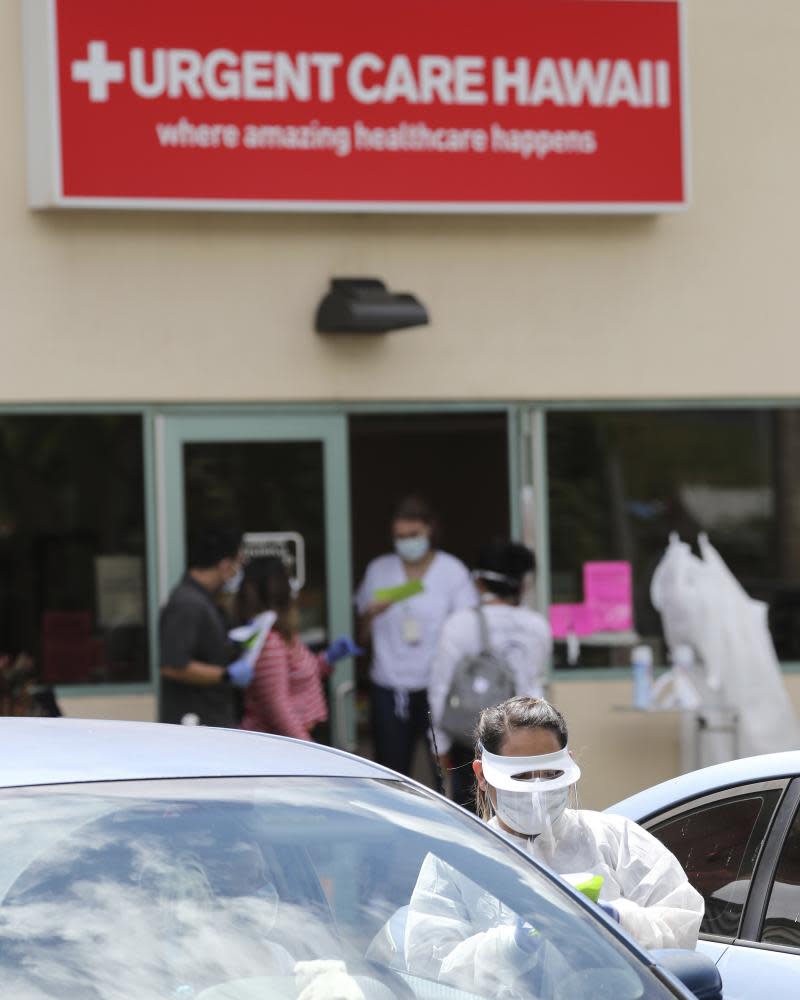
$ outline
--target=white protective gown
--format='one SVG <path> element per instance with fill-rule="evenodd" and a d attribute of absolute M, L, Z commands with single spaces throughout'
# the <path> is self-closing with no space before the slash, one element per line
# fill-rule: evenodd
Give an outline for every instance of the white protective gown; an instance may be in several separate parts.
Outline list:
<path fill-rule="evenodd" d="M 623 928 L 644 948 L 695 948 L 705 901 L 689 883 L 677 859 L 647 831 L 625 817 L 569 808 L 556 820 L 551 830 L 533 839 L 504 833 L 508 839 L 560 875 L 587 873 L 604 877 L 600 898 L 616 907 Z M 498 989 L 495 973 L 511 962 L 522 972 L 526 963 L 513 941 L 515 915 L 463 875 L 433 855 L 428 855 L 420 872 L 410 904 L 405 933 L 406 960 L 410 971 L 480 993 Z M 489 823 L 499 830 L 496 818 Z"/>
<path fill-rule="evenodd" d="M 538 952 L 528 952 L 518 947 L 515 941 L 516 914 L 466 876 L 433 854 L 428 854 L 422 866 L 412 897 L 405 923 L 404 966 L 413 975 L 449 985 L 474 995 L 510 1000 L 531 995 L 524 982 L 546 956 Z"/>
<path fill-rule="evenodd" d="M 586 810 L 566 810 L 553 826 L 552 831 L 534 839 L 506 836 L 560 876 L 587 872 L 604 878 L 600 899 L 614 905 L 620 915 L 620 925 L 644 948 L 695 948 L 704 911 L 704 899 L 691 885 L 675 856 L 642 827 L 625 817 Z M 490 824 L 499 828 L 495 819 Z"/>

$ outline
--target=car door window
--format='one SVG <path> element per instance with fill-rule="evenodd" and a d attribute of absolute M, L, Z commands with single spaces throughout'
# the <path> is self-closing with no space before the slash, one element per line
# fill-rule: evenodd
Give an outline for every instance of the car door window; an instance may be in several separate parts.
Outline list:
<path fill-rule="evenodd" d="M 690 882 L 705 898 L 705 913 L 700 933 L 731 938 L 738 934 L 742 914 L 758 856 L 781 792 L 781 788 L 771 788 L 691 805 L 678 814 L 649 826 L 650 831 L 676 856 L 684 869 Z"/>
<path fill-rule="evenodd" d="M 770 893 L 766 916 L 761 933 L 761 940 L 766 943 L 796 948 L 800 948 L 800 809 L 797 810 L 781 851 L 774 880 Z"/>

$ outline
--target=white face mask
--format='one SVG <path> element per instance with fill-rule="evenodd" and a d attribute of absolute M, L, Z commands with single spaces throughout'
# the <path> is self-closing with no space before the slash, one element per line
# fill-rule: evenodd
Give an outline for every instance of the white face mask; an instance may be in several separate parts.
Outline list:
<path fill-rule="evenodd" d="M 430 546 L 430 542 L 427 536 L 423 535 L 395 539 L 394 546 L 396 554 L 404 561 L 410 563 L 415 563 L 421 561 L 428 553 Z"/>
<path fill-rule="evenodd" d="M 244 570 L 240 567 L 235 573 L 235 574 L 223 583 L 222 590 L 224 593 L 231 594 L 236 594 L 240 589 L 244 576 Z"/>
<path fill-rule="evenodd" d="M 555 823 L 565 810 L 568 802 L 569 789 L 565 788 L 550 792 L 513 792 L 501 789 L 496 789 L 496 815 L 512 830 L 526 836 L 536 836 L 544 832 Z"/>

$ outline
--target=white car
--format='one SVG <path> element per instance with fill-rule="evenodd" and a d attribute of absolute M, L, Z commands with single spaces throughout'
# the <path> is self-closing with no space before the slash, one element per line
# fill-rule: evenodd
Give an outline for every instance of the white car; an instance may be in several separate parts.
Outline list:
<path fill-rule="evenodd" d="M 477 819 L 411 781 L 361 759 L 312 744 L 240 731 L 146 724 L 0 718 L 0 995 L 11 1000 L 463 1000 L 476 996 L 550 1000 L 690 1000 L 691 994 L 665 967 L 674 958 L 694 973 L 697 996 L 720 996 L 714 964 L 692 952 L 662 953 L 660 961 L 641 951 L 592 904 L 533 863 Z M 403 922 L 420 868 L 430 852 L 470 880 L 485 903 L 479 928 L 457 911 L 432 943 L 445 957 L 460 943 L 478 947 L 489 939 L 493 951 L 481 964 L 423 975 L 405 960 Z M 520 920 L 526 932 L 525 950 L 515 942 Z"/>
<path fill-rule="evenodd" d="M 704 896 L 706 907 L 699 948 L 714 958 L 721 973 L 726 1000 L 796 1000 L 800 995 L 800 751 L 746 758 L 692 772 L 650 788 L 608 808 L 608 812 L 622 814 L 642 824 L 677 856 L 693 886 Z"/>

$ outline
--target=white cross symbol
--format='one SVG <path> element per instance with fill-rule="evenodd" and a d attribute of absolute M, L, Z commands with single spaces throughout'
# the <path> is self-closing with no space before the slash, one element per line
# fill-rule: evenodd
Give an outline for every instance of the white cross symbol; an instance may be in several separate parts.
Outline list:
<path fill-rule="evenodd" d="M 93 102 L 107 102 L 109 97 L 109 83 L 119 83 L 125 80 L 125 66 L 123 62 L 108 60 L 107 43 L 103 41 L 89 41 L 87 49 L 88 59 L 72 61 L 71 76 L 73 82 L 88 83 L 89 87 L 89 100 Z"/>

